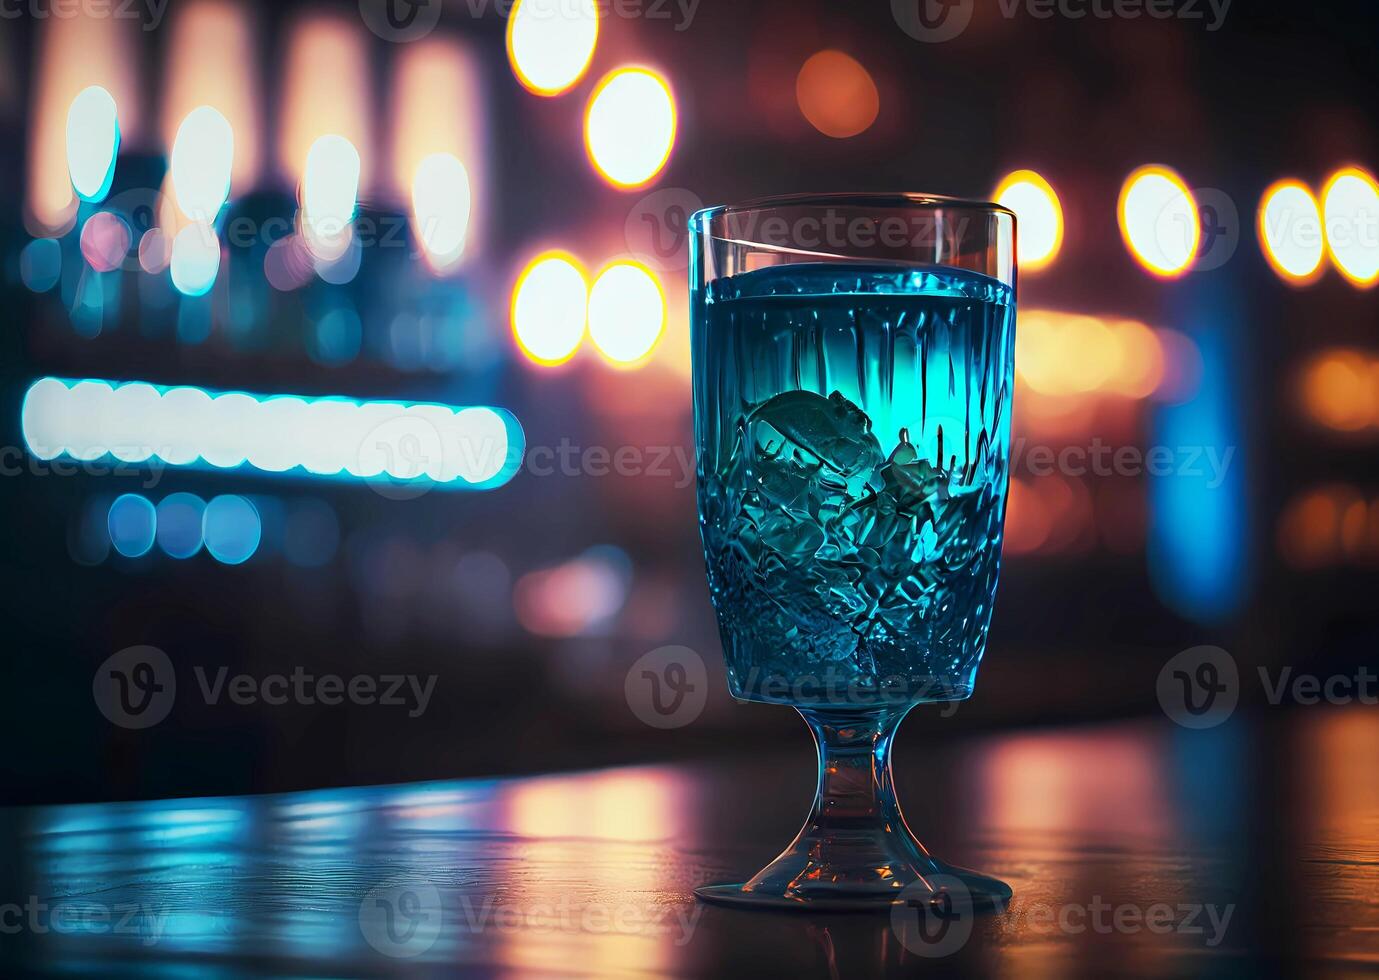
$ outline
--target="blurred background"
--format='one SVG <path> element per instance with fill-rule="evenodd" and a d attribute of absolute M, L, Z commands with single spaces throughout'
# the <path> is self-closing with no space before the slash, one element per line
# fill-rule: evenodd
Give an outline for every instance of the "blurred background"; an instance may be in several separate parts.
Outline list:
<path fill-rule="evenodd" d="M 1001 589 L 976 697 L 956 707 L 924 706 L 901 731 L 901 749 L 975 730 L 1157 714 L 1156 679 L 1170 656 L 1203 643 L 1226 647 L 1248 676 L 1260 665 L 1334 675 L 1374 664 L 1379 548 L 1379 292 L 1375 15 L 1368 3 L 1175 5 L 1172 16 L 1045 15 L 1042 5 L 782 2 L 389 0 L 329 3 L 215 0 L 63 5 L 25 0 L 0 20 L 0 287 L 7 316 L 0 338 L 0 586 L 8 615 L 3 668 L 7 803 L 248 792 L 559 769 L 805 744 L 794 713 L 728 699 L 695 523 L 684 220 L 698 206 L 793 191 L 912 190 L 1002 201 L 1021 218 L 1015 447 Z M 379 704 L 239 703 L 201 696 L 193 667 L 209 675 L 436 675 L 426 711 Z M 141 644 L 161 649 L 177 667 L 178 697 L 149 730 L 111 724 L 92 692 L 106 659 Z M 626 681 L 641 656 L 668 645 L 687 647 L 707 666 L 707 703 L 689 725 L 665 730 L 641 722 Z M 481 457 L 438 460 L 432 440 L 453 431 L 484 435 Z"/>

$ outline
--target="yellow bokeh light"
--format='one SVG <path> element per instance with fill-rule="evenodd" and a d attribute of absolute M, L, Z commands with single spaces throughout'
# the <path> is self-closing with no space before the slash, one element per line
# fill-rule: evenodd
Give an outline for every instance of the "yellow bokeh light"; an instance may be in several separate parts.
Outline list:
<path fill-rule="evenodd" d="M 664 292 L 654 273 L 646 266 L 636 260 L 618 260 L 608 264 L 598 274 L 590 290 L 588 308 L 588 329 L 594 345 L 607 361 L 619 368 L 638 367 L 646 361 L 664 332 L 667 307 Z"/>
<path fill-rule="evenodd" d="M 585 118 L 585 147 L 591 163 L 602 176 L 615 186 L 630 189 L 647 183 L 659 173 L 669 158 L 674 145 L 677 127 L 677 113 L 674 97 L 668 84 L 660 75 L 646 68 L 620 68 L 606 75 L 597 85 L 590 99 Z"/>
<path fill-rule="evenodd" d="M 1126 180 L 1121 191 L 1117 208 L 1118 224 L 1127 247 L 1140 264 L 1153 275 L 1164 278 L 1175 278 L 1187 272 L 1196 257 L 1201 233 L 1199 212 L 1192 191 L 1175 170 L 1159 165 L 1146 165 L 1134 171 Z"/>
<path fill-rule="evenodd" d="M 1015 212 L 1017 220 L 1017 252 L 1020 272 L 1036 271 L 1051 264 L 1061 248 L 1064 232 L 1063 214 L 1060 201 L 1052 187 L 1044 177 L 1032 170 L 1017 170 L 1008 175 L 1000 182 L 993 195 L 994 201 Z"/>
<path fill-rule="evenodd" d="M 514 338 L 526 357 L 537 364 L 552 366 L 567 362 L 580 346 L 585 330 L 589 292 L 587 278 L 578 261 L 567 252 L 552 250 L 537 255 L 527 263 L 514 284 L 511 302 L 511 321 Z"/>
<path fill-rule="evenodd" d="M 1379 281 L 1379 188 L 1372 174 L 1359 167 L 1349 166 L 1338 170 L 1327 180 L 1321 196 L 1325 227 L 1326 248 L 1336 268 L 1354 285 L 1367 288 Z"/>
<path fill-rule="evenodd" d="M 1280 180 L 1271 185 L 1263 194 L 1257 216 L 1257 231 L 1263 253 L 1276 274 L 1286 282 L 1294 284 L 1305 284 L 1315 281 L 1320 275 L 1325 246 L 1320 209 L 1316 198 L 1306 186 L 1295 180 Z"/>
<path fill-rule="evenodd" d="M 552 96 L 565 92 L 579 81 L 589 66 L 596 47 L 599 30 L 599 15 L 593 0 L 518 0 L 507 19 L 506 46 L 509 63 L 516 78 L 527 90 L 537 95 Z"/>

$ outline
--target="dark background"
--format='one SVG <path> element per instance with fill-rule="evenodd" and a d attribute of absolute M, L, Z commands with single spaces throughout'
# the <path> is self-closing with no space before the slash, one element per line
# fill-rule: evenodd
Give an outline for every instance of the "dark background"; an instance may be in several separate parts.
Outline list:
<path fill-rule="evenodd" d="M 1234 3 L 1216 32 L 1200 21 L 1004 16 L 983 0 L 961 38 L 924 45 L 901 31 L 886 4 L 703 2 L 684 31 L 667 19 L 605 17 L 591 69 L 569 93 L 546 100 L 521 89 L 505 61 L 502 17 L 450 3 L 430 40 L 460 40 L 478 64 L 488 175 L 474 193 L 487 214 L 475 257 L 457 277 L 437 281 L 406 251 L 367 250 L 354 282 L 278 291 L 262 282 L 262 250 L 227 250 L 205 341 L 178 340 L 178 299 L 162 276 L 119 270 L 119 299 L 105 303 L 96 337 L 71 312 L 82 269 L 76 229 L 63 232 L 63 282 L 37 293 L 20 281 L 20 249 L 44 233 L 26 214 L 33 141 L 47 111 L 39 81 L 53 20 L 24 15 L 0 22 L 0 290 L 0 443 L 19 449 L 22 395 L 38 376 L 94 377 L 225 389 L 502 405 L 520 419 L 529 446 L 677 447 L 691 454 L 684 270 L 661 270 L 670 310 L 666 337 L 644 368 L 614 372 L 585 345 L 569 364 L 548 369 L 524 360 L 507 327 L 508 293 L 524 259 L 552 243 L 576 252 L 591 270 L 627 247 L 624 226 L 647 193 L 679 187 L 709 204 L 790 191 L 904 189 L 986 198 L 1006 171 L 1033 167 L 1056 187 L 1067 233 L 1055 263 L 1020 282 L 1020 308 L 1133 318 L 1192 340 L 1198 381 L 1173 399 L 1066 393 L 1062 405 L 1076 422 L 1052 427 L 1017 388 L 1016 431 L 1031 445 L 1235 446 L 1230 480 L 1210 492 L 1175 478 L 1030 476 L 1028 499 L 1053 500 L 1040 536 L 1015 504 L 1000 593 L 977 696 L 952 712 L 921 706 L 901 733 L 902 747 L 986 727 L 1057 723 L 1158 712 L 1154 683 L 1167 658 L 1199 643 L 1227 647 L 1247 676 L 1260 664 L 1331 674 L 1375 664 L 1379 511 L 1374 428 L 1346 432 L 1317 423 L 1299 394 L 1309 364 L 1343 347 L 1375 356 L 1376 299 L 1331 269 L 1302 290 L 1281 282 L 1263 258 L 1253 219 L 1262 191 L 1288 175 L 1315 189 L 1341 165 L 1379 166 L 1372 4 Z M 732 703 L 726 692 L 696 530 L 693 488 L 680 477 L 519 474 L 500 489 L 394 499 L 362 483 L 194 470 L 120 476 L 40 474 L 15 451 L 0 486 L 0 587 L 6 626 L 0 681 L 7 803 L 234 793 L 580 767 L 717 752 L 804 738 L 788 710 Z M 174 491 L 248 494 L 264 516 L 264 544 L 245 564 L 91 553 L 110 499 L 129 491 L 158 499 Z M 1235 205 L 1219 233 L 1230 258 L 1171 282 L 1150 277 L 1127 252 L 1116 226 L 1116 198 L 1126 174 L 1156 161 Z M 580 121 L 595 80 L 628 61 L 656 66 L 675 88 L 680 126 L 670 161 L 650 186 L 623 192 L 603 183 L 584 157 Z M 290 36 L 311 16 L 332 16 L 362 40 L 374 133 L 387 132 L 389 68 L 407 47 L 370 35 L 355 5 L 239 4 L 252 16 L 256 126 L 265 161 L 276 160 Z M 207 705 L 195 694 L 192 665 L 249 673 L 438 674 L 434 699 L 420 718 L 389 706 Z M 141 126 L 126 135 L 111 194 L 160 185 L 168 149 L 159 120 L 173 25 L 191 4 L 174 0 L 158 29 L 129 32 Z M 179 699 L 168 718 L 146 732 L 112 726 L 92 699 L 92 673 L 117 650 L 156 645 L 179 666 Z M 813 129 L 796 106 L 794 80 L 806 58 L 825 47 L 848 52 L 876 81 L 880 113 L 863 134 L 836 140 Z M 661 732 L 638 722 L 623 693 L 629 667 L 649 649 L 687 645 L 709 665 L 710 701 L 693 725 Z M 458 356 L 416 358 L 398 346 L 392 317 L 439 303 L 451 311 Z M 357 358 L 331 367 L 312 357 L 311 325 L 345 297 L 359 310 L 363 336 Z M 267 161 L 253 184 L 233 187 L 230 214 L 293 216 L 296 189 Z M 339 542 L 315 568 L 292 562 L 288 527 L 303 508 L 332 515 Z M 392 196 L 381 134 L 361 204 L 367 214 L 405 216 L 407 203 Z M 437 92 L 433 111 L 453 111 L 462 100 Z M 1262 702 L 1261 685 L 1245 684 L 1245 701 Z"/>

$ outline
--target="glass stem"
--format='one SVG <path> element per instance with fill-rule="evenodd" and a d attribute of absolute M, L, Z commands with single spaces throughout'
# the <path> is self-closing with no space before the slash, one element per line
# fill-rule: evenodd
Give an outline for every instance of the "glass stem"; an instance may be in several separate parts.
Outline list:
<path fill-rule="evenodd" d="M 902 830 L 903 822 L 895 798 L 891 772 L 890 758 L 894 735 L 909 707 L 864 710 L 848 709 L 799 709 L 813 733 L 818 749 L 819 778 L 807 833 L 811 836 L 845 837 L 858 833 L 874 833 L 883 825 L 887 833 Z"/>

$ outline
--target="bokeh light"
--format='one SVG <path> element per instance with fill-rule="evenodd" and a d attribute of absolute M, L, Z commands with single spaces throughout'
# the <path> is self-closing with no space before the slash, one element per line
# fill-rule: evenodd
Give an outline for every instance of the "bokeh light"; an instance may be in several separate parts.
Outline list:
<path fill-rule="evenodd" d="M 98 202 L 106 196 L 113 180 L 116 160 L 121 140 L 116 101 L 104 87 L 93 85 L 82 90 L 73 101 L 68 111 L 66 127 L 66 145 L 68 170 L 73 187 L 83 201 Z"/>
<path fill-rule="evenodd" d="M 334 366 L 348 363 L 358 356 L 362 341 L 362 324 L 356 311 L 349 307 L 337 307 L 329 310 L 315 320 L 309 334 L 308 352 L 312 359 L 321 365 Z"/>
<path fill-rule="evenodd" d="M 238 565 L 248 560 L 258 549 L 262 536 L 262 522 L 258 511 L 249 500 L 239 495 L 228 494 L 215 497 L 207 504 L 203 513 L 202 535 L 206 551 L 221 564 Z"/>
<path fill-rule="evenodd" d="M 337 134 L 350 142 L 360 155 L 358 188 L 367 189 L 372 178 L 372 148 L 376 145 L 370 121 L 373 99 L 367 33 L 358 20 L 335 14 L 312 11 L 293 24 L 288 39 L 279 110 L 278 167 L 291 186 L 300 182 L 311 147 L 322 134 Z"/>
<path fill-rule="evenodd" d="M 360 173 L 360 156 L 354 146 L 343 136 L 328 134 L 317 138 L 308 152 L 302 183 L 302 232 L 306 242 L 316 257 L 329 260 L 339 258 L 349 246 L 357 202 Z"/>
<path fill-rule="evenodd" d="M 176 289 L 184 295 L 191 297 L 200 296 L 209 292 L 215 281 L 219 270 L 221 253 L 220 243 L 212 227 L 206 224 L 195 222 L 181 229 L 173 243 L 170 265 L 171 280 Z"/>
<path fill-rule="evenodd" d="M 806 59 L 796 78 L 796 101 L 806 120 L 817 130 L 827 136 L 840 139 L 855 136 L 869 129 L 879 113 L 879 94 L 874 81 L 864 66 L 851 56 L 836 50 L 823 50 Z"/>
<path fill-rule="evenodd" d="M 267 474 L 294 471 L 323 476 L 416 478 L 453 488 L 487 489 L 501 485 L 516 473 L 525 444 L 521 426 L 509 412 L 485 406 L 453 407 L 444 405 L 362 402 L 337 397 L 259 396 L 238 392 L 216 394 L 188 386 L 162 390 L 140 381 L 118 385 L 92 380 L 72 383 L 45 377 L 29 387 L 21 412 L 21 427 L 30 453 L 46 460 L 62 454 L 89 461 L 109 454 L 123 460 L 140 461 L 156 456 L 170 466 L 204 465 L 226 469 L 246 464 Z"/>
<path fill-rule="evenodd" d="M 1014 211 L 1017 217 L 1017 250 L 1020 272 L 1030 272 L 1045 268 L 1054 261 L 1062 245 L 1064 230 L 1063 214 L 1060 201 L 1052 187 L 1044 177 L 1031 169 L 1013 171 L 999 183 L 993 195 L 994 201 Z"/>
<path fill-rule="evenodd" d="M 81 91 L 95 84 L 109 92 L 118 108 L 121 139 L 136 144 L 142 134 L 141 115 L 143 58 L 139 57 L 140 33 L 132 20 L 114 20 L 80 4 L 63 9 L 61 17 L 50 7 L 40 8 L 47 17 L 27 18 L 28 24 L 11 21 L 11 27 L 25 26 L 36 41 L 30 58 L 13 57 L 9 62 L 12 72 L 31 71 L 31 82 L 14 83 L 20 91 L 11 96 L 10 111 L 19 113 L 16 95 L 32 92 L 33 101 L 21 115 L 28 118 L 27 139 L 24 143 L 26 182 L 24 222 L 34 237 L 61 236 L 73 226 L 79 200 L 74 190 L 68 164 L 67 121 L 70 107 Z M 13 7 L 10 16 L 18 16 L 31 7 Z M 13 41 L 25 32 L 9 31 Z"/>
<path fill-rule="evenodd" d="M 314 258 L 301 235 L 291 234 L 282 237 L 273 242 L 265 252 L 263 265 L 265 278 L 274 289 L 285 292 L 300 288 L 310 282 L 316 270 Z"/>
<path fill-rule="evenodd" d="M 1333 483 L 1312 488 L 1293 497 L 1284 507 L 1280 515 L 1277 536 L 1279 551 L 1287 563 L 1302 570 L 1313 570 L 1350 562 L 1359 562 L 1369 565 L 1379 558 L 1379 499 L 1367 500 L 1357 487 L 1341 483 Z"/>
<path fill-rule="evenodd" d="M 339 522 L 334 510 L 325 501 L 306 499 L 294 502 L 288 509 L 283 534 L 283 553 L 288 562 L 300 568 L 319 568 L 330 562 L 336 555 L 340 540 Z"/>
<path fill-rule="evenodd" d="M 1322 208 L 1325 221 L 1325 234 L 1327 250 L 1336 268 L 1354 285 L 1367 288 L 1379 281 L 1379 188 L 1372 174 L 1358 167 L 1346 167 L 1337 171 L 1327 180 L 1322 193 Z"/>
<path fill-rule="evenodd" d="M 591 63 L 599 32 L 599 12 L 593 0 L 517 0 L 508 17 L 506 32 L 506 46 L 509 63 L 516 78 L 527 90 L 537 95 L 552 96 L 565 92 L 579 81 Z"/>
<path fill-rule="evenodd" d="M 1333 348 L 1320 352 L 1301 368 L 1299 392 L 1303 410 L 1316 424 L 1340 432 L 1357 432 L 1379 427 L 1379 358 L 1356 350 Z"/>
<path fill-rule="evenodd" d="M 551 637 L 568 637 L 591 633 L 605 626 L 625 605 L 630 583 L 630 573 L 625 555 L 613 548 L 591 548 L 577 558 L 554 567 L 531 572 L 518 579 L 513 588 L 513 605 L 518 622 L 532 634 Z"/>
<path fill-rule="evenodd" d="M 203 543 L 203 515 L 207 504 L 198 496 L 187 492 L 176 492 L 162 499 L 156 507 L 156 538 L 158 545 L 163 552 L 174 559 L 189 559 L 199 552 Z"/>
<path fill-rule="evenodd" d="M 79 245 L 82 256 L 93 270 L 100 272 L 108 272 L 120 267 L 127 255 L 132 242 L 129 227 L 118 215 L 108 212 L 98 212 L 86 220 L 80 234 Z"/>
<path fill-rule="evenodd" d="M 56 239 L 40 238 L 27 243 L 21 251 L 19 261 L 21 279 L 27 288 L 35 292 L 46 292 L 58 283 L 61 275 L 62 261 L 61 246 Z"/>
<path fill-rule="evenodd" d="M 1197 205 L 1191 189 L 1174 170 L 1158 165 L 1148 165 L 1135 170 L 1126 180 L 1121 191 L 1117 211 L 1121 233 L 1129 251 L 1145 269 L 1158 277 L 1169 278 L 1180 276 L 1189 270 L 1197 254 L 1201 231 Z"/>
<path fill-rule="evenodd" d="M 1264 256 L 1279 277 L 1292 284 L 1305 284 L 1316 280 L 1320 274 L 1325 250 L 1325 243 L 1320 208 L 1316 198 L 1306 186 L 1295 180 L 1281 180 L 1271 185 L 1263 194 L 1257 216 L 1257 231 Z"/>
<path fill-rule="evenodd" d="M 537 255 L 524 268 L 514 284 L 511 303 L 511 320 L 514 337 L 523 353 L 535 363 L 550 366 L 563 363 L 572 357 L 582 341 L 586 324 L 589 290 L 584 271 L 572 255 L 559 251 L 549 251 Z"/>
<path fill-rule="evenodd" d="M 424 158 L 418 165 L 412 187 L 412 206 L 414 230 L 433 271 L 444 272 L 456 266 L 464 252 L 471 211 L 471 190 L 467 170 L 461 161 L 450 153 L 435 153 Z"/>
<path fill-rule="evenodd" d="M 255 187 L 261 175 L 264 137 L 259 95 L 261 53 L 268 50 L 254 33 L 253 6 L 230 0 L 180 0 L 167 11 L 172 32 L 162 44 L 166 58 L 159 91 L 160 127 L 165 147 L 175 145 L 176 136 L 185 118 L 200 105 L 211 105 L 226 118 L 235 139 L 230 181 L 240 194 Z M 178 228 L 165 226 L 170 238 Z"/>
<path fill-rule="evenodd" d="M 1016 336 L 1016 371 L 1018 381 L 1035 394 L 1047 396 L 1077 396 L 1095 393 L 1117 395 L 1130 398 L 1145 398 L 1159 391 L 1170 375 L 1170 360 L 1158 332 L 1141 322 L 1124 318 L 1100 317 L 1031 308 L 1020 313 L 1020 327 Z"/>
<path fill-rule="evenodd" d="M 131 558 L 141 557 L 149 552 L 154 544 L 157 522 L 155 509 L 152 503 L 140 495 L 130 493 L 119 496 L 112 502 L 108 514 L 108 528 L 111 544 L 119 554 Z"/>
<path fill-rule="evenodd" d="M 138 246 L 138 259 L 140 267 L 144 272 L 155 275 L 167 269 L 171 260 L 171 240 L 161 227 L 153 227 L 146 231 L 140 239 Z"/>
<path fill-rule="evenodd" d="M 589 292 L 588 307 L 588 327 L 590 337 L 598 351 L 616 367 L 636 367 L 649 356 L 663 333 L 666 321 L 666 299 L 654 272 L 641 263 L 633 260 L 618 260 L 607 265 L 597 276 Z"/>
<path fill-rule="evenodd" d="M 417 175 L 423 159 L 437 153 L 449 153 L 462 162 L 467 175 L 470 207 L 462 259 L 467 263 L 483 253 L 486 205 L 491 204 L 487 178 L 489 151 L 488 141 L 489 75 L 478 45 L 455 37 L 432 36 L 403 46 L 393 54 L 393 70 L 388 102 L 390 126 L 389 187 L 399 204 L 411 205 Z"/>
<path fill-rule="evenodd" d="M 633 188 L 647 183 L 659 173 L 666 163 L 674 146 L 677 129 L 677 112 L 674 97 L 668 84 L 659 74 L 644 68 L 620 68 L 606 75 L 597 85 L 590 99 L 585 119 L 585 145 L 589 158 L 597 171 L 616 187 Z"/>
<path fill-rule="evenodd" d="M 176 201 L 183 214 L 194 221 L 213 223 L 229 195 L 234 152 L 234 135 L 228 120 L 214 107 L 203 105 L 191 111 L 180 125 L 172 148 L 170 174 Z"/>

